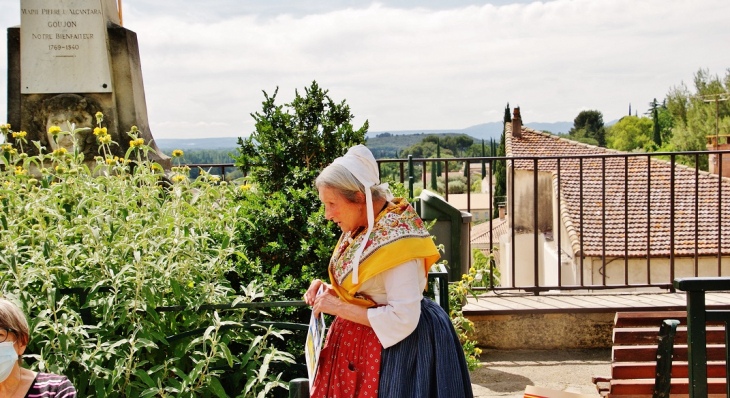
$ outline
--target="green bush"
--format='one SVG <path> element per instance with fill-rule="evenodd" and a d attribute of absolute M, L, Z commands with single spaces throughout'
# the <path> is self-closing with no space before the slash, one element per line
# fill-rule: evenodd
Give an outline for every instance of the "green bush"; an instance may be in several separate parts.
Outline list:
<path fill-rule="evenodd" d="M 263 328 L 222 330 L 236 325 L 246 311 L 235 310 L 222 313 L 196 310 L 199 305 L 248 301 L 261 298 L 263 292 L 252 282 L 237 296 L 225 277 L 242 255 L 243 247 L 234 239 L 238 226 L 245 222 L 237 210 L 241 189 L 205 174 L 194 181 L 188 180 L 186 167 L 174 167 L 171 182 L 163 177 L 160 165 L 144 160 L 150 148 L 131 131 L 132 146 L 123 159 L 111 155 L 110 146 L 114 144 L 102 129 L 95 130 L 103 155 L 84 163 L 83 154 L 59 149 L 50 154 L 29 157 L 17 149 L 25 143 L 23 134 L 12 132 L 7 124 L 0 127 L 4 135 L 14 134 L 18 146 L 3 144 L 0 159 L 0 285 L 4 295 L 19 303 L 30 323 L 31 339 L 25 356 L 32 369 L 68 375 L 81 396 L 116 397 L 180 396 L 185 397 L 263 396 L 282 382 L 268 370 L 277 362 L 292 362 L 291 356 L 270 346 L 270 337 L 283 338 L 278 331 Z M 166 337 L 203 327 L 205 333 L 171 344 Z M 155 309 L 162 306 L 184 306 L 189 310 L 164 313 Z M 54 135 L 75 134 L 72 125 L 67 132 L 52 128 Z"/>

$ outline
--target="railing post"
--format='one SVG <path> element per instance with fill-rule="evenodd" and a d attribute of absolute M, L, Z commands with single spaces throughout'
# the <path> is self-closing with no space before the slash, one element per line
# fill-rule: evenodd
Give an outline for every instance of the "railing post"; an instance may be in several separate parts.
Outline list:
<path fill-rule="evenodd" d="M 414 181 L 414 174 L 413 157 L 412 155 L 408 155 L 408 171 L 409 195 L 409 199 L 413 201 L 414 193 L 413 189 Z"/>
<path fill-rule="evenodd" d="M 310 396 L 309 387 L 309 380 L 305 378 L 297 378 L 290 381 L 289 386 L 289 398 L 307 398 Z"/>
<path fill-rule="evenodd" d="M 674 319 L 667 319 L 662 322 L 658 338 L 657 360 L 655 376 L 655 384 L 653 397 L 660 398 L 670 397 L 671 379 L 671 372 L 673 360 L 672 356 L 676 331 L 679 321 Z"/>

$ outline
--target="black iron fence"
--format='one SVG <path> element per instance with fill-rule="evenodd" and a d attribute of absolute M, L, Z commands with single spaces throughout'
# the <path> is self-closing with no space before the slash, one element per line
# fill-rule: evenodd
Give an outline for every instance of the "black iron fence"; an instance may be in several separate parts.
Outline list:
<path fill-rule="evenodd" d="M 493 290 L 517 289 L 536 293 L 551 290 L 587 290 L 649 288 L 673 289 L 672 282 L 676 277 L 730 276 L 730 242 L 730 209 L 722 204 L 730 204 L 730 178 L 721 178 L 724 161 L 730 161 L 730 151 L 707 151 L 702 152 L 646 153 L 615 153 L 572 156 L 446 158 L 382 159 L 378 161 L 381 172 L 403 183 L 413 198 L 415 187 L 429 189 L 431 163 L 441 163 L 444 200 L 450 201 L 449 179 L 463 174 L 467 182 L 465 211 L 471 212 L 474 205 L 470 185 L 472 171 L 468 164 L 484 162 L 488 174 L 481 179 L 488 202 L 475 204 L 494 215 L 493 172 L 498 161 L 506 166 L 506 204 L 508 227 L 501 233 L 495 230 L 493 217 L 488 217 L 489 253 L 493 254 L 502 276 L 500 286 L 489 286 Z M 714 154 L 716 175 L 682 164 L 700 164 Z M 213 165 L 222 169 L 232 165 Z M 212 165 L 188 165 L 208 168 Z M 730 164 L 724 168 L 730 175 Z"/>

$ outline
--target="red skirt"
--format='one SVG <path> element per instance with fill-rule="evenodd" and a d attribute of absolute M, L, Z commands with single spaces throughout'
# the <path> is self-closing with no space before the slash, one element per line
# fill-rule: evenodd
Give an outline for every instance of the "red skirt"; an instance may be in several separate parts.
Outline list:
<path fill-rule="evenodd" d="M 345 398 L 364 397 L 373 398 L 378 396 L 379 379 L 382 345 L 371 327 L 353 322 L 337 317 L 328 331 L 326 342 L 320 354 L 318 368 L 311 391 L 311 397 L 324 398 Z"/>

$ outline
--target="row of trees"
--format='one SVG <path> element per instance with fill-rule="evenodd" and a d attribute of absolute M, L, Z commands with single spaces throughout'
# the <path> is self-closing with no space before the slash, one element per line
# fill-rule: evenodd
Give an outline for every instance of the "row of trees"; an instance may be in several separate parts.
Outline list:
<path fill-rule="evenodd" d="M 725 77 L 713 75 L 707 69 L 700 69 L 694 76 L 692 89 L 683 83 L 670 89 L 666 97 L 660 102 L 655 98 L 649 104 L 649 110 L 643 115 L 630 113 L 611 126 L 604 126 L 602 113 L 597 110 L 582 111 L 574 120 L 574 125 L 566 137 L 578 141 L 623 151 L 659 152 L 702 151 L 706 149 L 707 137 L 717 134 L 721 137 L 720 143 L 728 142 L 722 136 L 730 134 L 730 101 L 722 101 L 730 90 L 730 69 L 726 70 Z M 694 156 L 688 157 L 679 156 L 679 162 L 695 167 Z M 707 170 L 707 156 L 701 156 L 697 166 Z"/>

